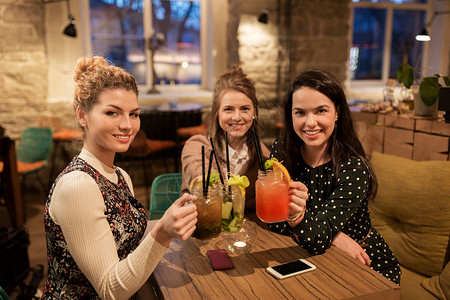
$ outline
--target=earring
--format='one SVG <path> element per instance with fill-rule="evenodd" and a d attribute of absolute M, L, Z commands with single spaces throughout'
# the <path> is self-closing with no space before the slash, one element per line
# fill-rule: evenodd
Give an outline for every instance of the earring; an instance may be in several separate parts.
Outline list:
<path fill-rule="evenodd" d="M 255 120 L 255 116 L 253 116 L 253 120 Z"/>

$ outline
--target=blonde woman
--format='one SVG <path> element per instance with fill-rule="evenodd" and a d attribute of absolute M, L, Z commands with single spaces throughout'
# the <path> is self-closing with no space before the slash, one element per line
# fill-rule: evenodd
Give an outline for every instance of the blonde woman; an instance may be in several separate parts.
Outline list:
<path fill-rule="evenodd" d="M 168 248 L 170 241 L 174 238 L 186 240 L 195 229 L 197 215 L 195 205 L 186 203 L 196 198 L 187 194 L 176 201 L 150 231 L 147 226 L 147 217 L 143 206 L 135 199 L 131 179 L 127 173 L 114 165 L 115 153 L 127 151 L 140 127 L 137 85 L 134 78 L 123 69 L 110 65 L 101 57 L 82 58 L 77 62 L 74 77 L 76 84 L 74 103 L 77 120 L 85 135 L 82 151 L 62 172 L 55 181 L 50 191 L 45 207 L 44 221 L 47 241 L 48 273 L 42 299 L 127 299 L 132 298 L 148 278 Z"/>
<path fill-rule="evenodd" d="M 197 135 L 190 138 L 186 143 L 182 152 L 182 193 L 188 193 L 190 182 L 202 173 L 201 148 L 205 146 L 206 154 L 210 153 L 211 148 L 210 138 L 212 138 L 223 176 L 226 178 L 226 150 L 229 154 L 230 172 L 235 175 L 246 175 L 249 179 L 250 185 L 246 190 L 246 209 L 255 209 L 255 191 L 254 184 L 257 178 L 258 164 L 253 136 L 250 129 L 252 128 L 258 129 L 258 102 L 254 85 L 240 67 L 234 67 L 219 77 L 215 85 L 212 105 L 211 120 L 206 135 Z M 264 159 L 268 158 L 270 153 L 266 147 L 261 143 L 262 152 Z M 227 132 L 228 144 L 228 149 L 226 149 L 225 132 Z M 212 165 L 213 172 L 217 172 L 216 164 Z"/>

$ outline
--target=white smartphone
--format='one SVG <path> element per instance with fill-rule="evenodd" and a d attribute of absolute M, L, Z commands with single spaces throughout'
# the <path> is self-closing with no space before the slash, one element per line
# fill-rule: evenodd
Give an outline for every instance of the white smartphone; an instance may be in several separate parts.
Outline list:
<path fill-rule="evenodd" d="M 266 271 L 278 279 L 282 279 L 310 271 L 315 270 L 316 266 L 308 261 L 304 259 L 299 259 L 294 261 L 293 261 L 266 268 Z"/>

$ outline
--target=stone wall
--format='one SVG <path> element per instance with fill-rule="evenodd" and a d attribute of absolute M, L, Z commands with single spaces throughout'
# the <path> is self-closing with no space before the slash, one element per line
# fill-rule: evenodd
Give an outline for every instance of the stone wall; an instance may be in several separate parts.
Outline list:
<path fill-rule="evenodd" d="M 276 134 L 274 130 L 275 124 L 280 118 L 279 106 L 282 102 L 290 81 L 300 72 L 316 68 L 326 70 L 334 74 L 343 86 L 347 78 L 347 64 L 350 42 L 350 26 L 351 0 L 265 0 L 261 1 L 253 0 L 229 0 L 228 48 L 229 52 L 228 59 L 229 64 L 239 64 L 254 82 L 257 90 L 257 94 L 261 107 L 260 111 L 263 135 L 269 138 Z M 268 8 L 270 12 L 267 24 L 259 23 L 258 18 L 264 8 Z"/>
<path fill-rule="evenodd" d="M 239 63 L 255 82 L 259 98 L 262 102 L 269 101 L 280 102 L 291 80 L 302 71 L 317 68 L 329 71 L 335 75 L 342 84 L 347 80 L 347 63 L 349 51 L 351 0 L 280 0 L 250 1 L 230 0 L 230 14 L 235 14 L 230 16 L 229 35 L 230 63 Z M 270 12 L 268 24 L 258 23 L 257 18 L 264 8 L 269 8 Z M 233 52 L 237 47 L 238 59 L 236 59 Z M 236 30 L 235 22 L 239 23 Z M 233 39 L 236 35 L 238 39 Z"/>
<path fill-rule="evenodd" d="M 37 115 L 46 108 L 47 72 L 47 63 L 43 28 L 44 18 L 42 7 L 39 0 L 0 0 L 0 7 L 0 125 L 6 129 L 6 134 L 14 138 L 18 137 L 26 126 L 35 121 Z"/>
<path fill-rule="evenodd" d="M 0 0 L 0 126 L 4 127 L 7 135 L 17 140 L 25 128 L 38 125 L 38 119 L 43 116 L 57 116 L 61 118 L 63 127 L 74 127 L 73 115 L 70 103 L 47 103 L 48 63 L 44 25 L 44 4 L 39 0 Z"/>
<path fill-rule="evenodd" d="M 227 65 L 239 64 L 255 83 L 261 107 L 262 122 L 265 127 L 273 130 L 277 115 L 277 109 L 283 98 L 290 80 L 301 71 L 314 68 L 320 68 L 332 72 L 343 84 L 346 79 L 349 39 L 350 0 L 228 0 L 229 14 L 227 41 Z M 17 139 L 25 127 L 37 125 L 39 116 L 53 115 L 61 118 L 65 127 L 74 127 L 73 115 L 70 102 L 47 103 L 48 68 L 49 59 L 46 47 L 44 24 L 44 4 L 39 0 L 0 0 L 0 125 L 5 127 L 7 135 Z M 263 24 L 256 20 L 264 8 L 270 8 L 269 23 Z"/>

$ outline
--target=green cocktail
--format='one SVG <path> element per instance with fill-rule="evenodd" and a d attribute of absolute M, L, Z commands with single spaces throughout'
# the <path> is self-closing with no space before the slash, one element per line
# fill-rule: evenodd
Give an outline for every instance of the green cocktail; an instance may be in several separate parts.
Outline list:
<path fill-rule="evenodd" d="M 244 218 L 245 204 L 245 189 L 249 184 L 248 180 L 246 176 L 241 176 L 238 175 L 230 177 L 228 181 L 228 186 L 224 188 L 223 192 L 222 209 L 222 232 L 226 232 L 233 233 L 238 232 L 242 226 Z"/>

